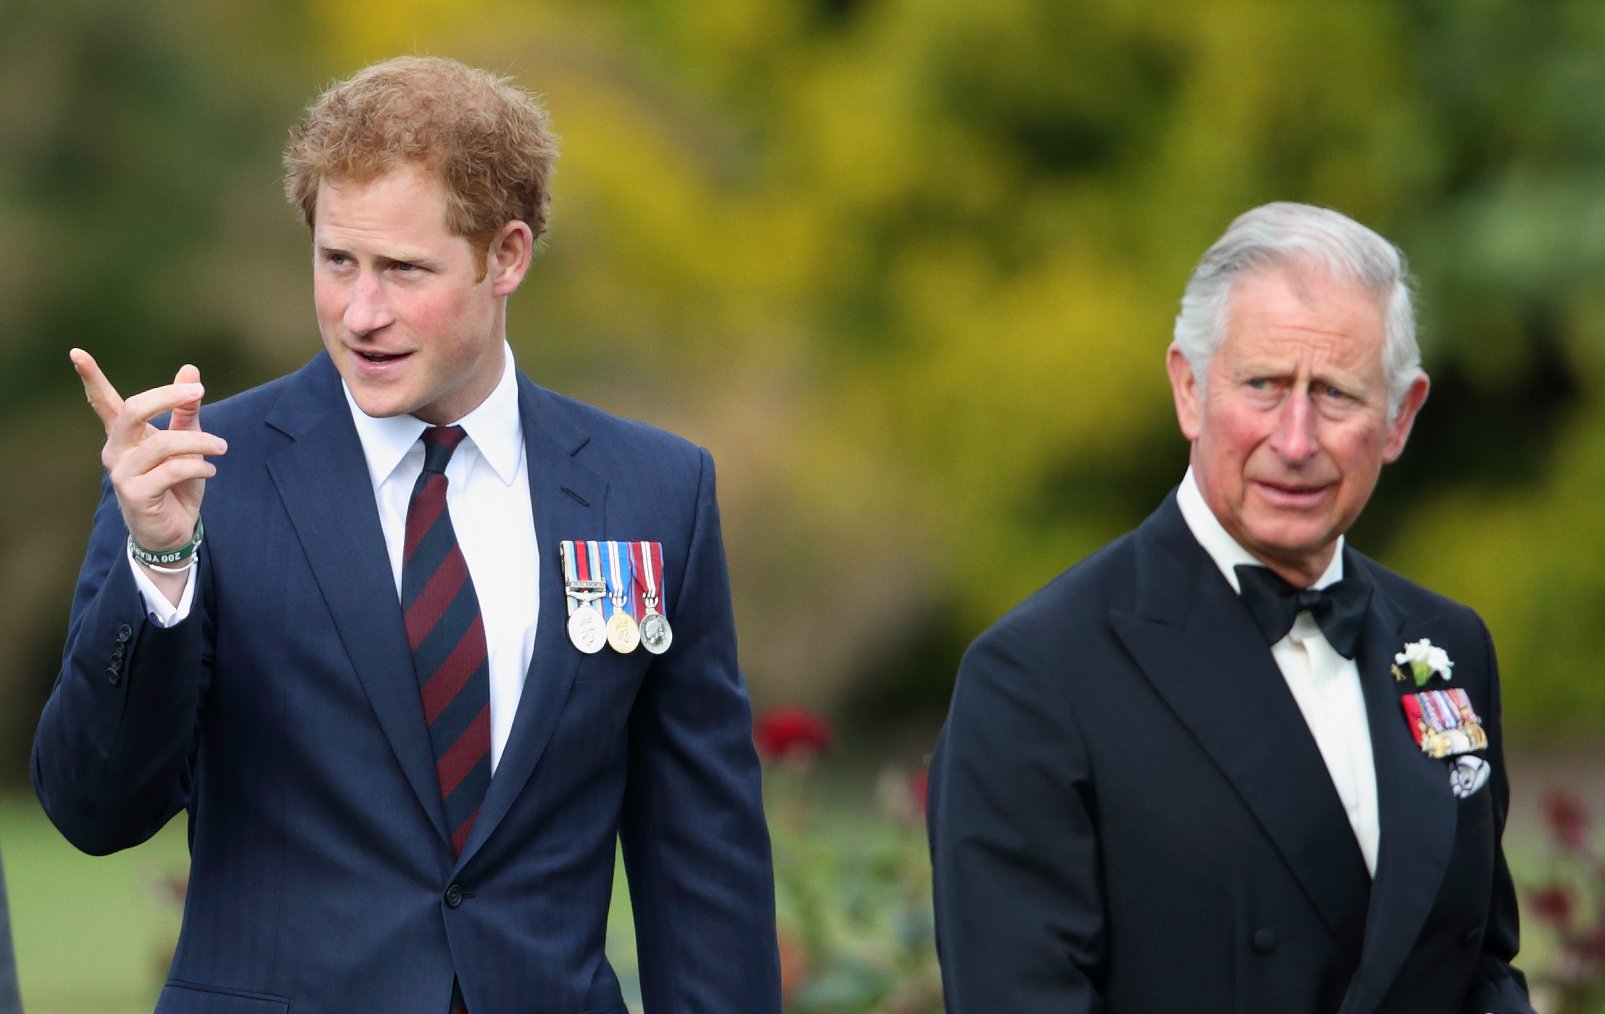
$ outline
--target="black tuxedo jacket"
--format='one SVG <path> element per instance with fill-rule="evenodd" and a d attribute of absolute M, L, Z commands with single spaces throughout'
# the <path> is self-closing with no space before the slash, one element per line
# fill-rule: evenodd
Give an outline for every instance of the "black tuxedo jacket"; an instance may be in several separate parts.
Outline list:
<path fill-rule="evenodd" d="M 149 623 L 123 554 L 127 534 L 109 487 L 99 508 L 74 603 L 62 671 L 42 716 L 33 753 L 33 783 L 50 817 L 75 846 L 99 854 L 141 843 L 181 809 L 189 810 L 191 877 L 181 936 L 158 1011 L 218 1014 L 447 1012 L 454 976 L 474 1014 L 625 1014 L 619 985 L 603 949 L 618 844 L 629 874 L 646 1011 L 779 1011 L 773 889 L 747 695 L 739 669 L 711 463 L 705 452 L 677 438 L 563 398 L 520 378 L 518 397 L 540 560 L 538 621 L 532 660 L 508 741 L 461 855 L 452 854 L 404 623 L 363 453 L 334 367 L 323 353 L 298 373 L 203 409 L 203 425 L 230 442 L 204 498 L 206 538 L 191 615 L 168 630 Z M 663 543 L 665 607 L 676 636 L 667 654 L 582 654 L 568 642 L 558 544 L 562 539 L 650 539 Z"/>
<path fill-rule="evenodd" d="M 1485 627 L 1471 610 L 1404 580 L 1352 550 L 1345 550 L 1345 577 L 1371 584 L 1370 609 L 1356 655 L 1373 743 L 1381 833 L 1373 882 L 1315 742 L 1260 632 L 1222 574 L 1189 532 L 1172 495 L 1139 529 L 1062 574 L 982 635 L 965 656 L 932 768 L 930 822 L 939 953 L 950 1011 L 1277 1014 L 1454 1014 L 1529 1010 L 1524 981 L 1509 963 L 1517 948 L 1516 902 L 1500 845 L 1507 800 L 1494 652 Z M 1400 702 L 1418 687 L 1390 675 L 1393 654 L 1421 637 L 1445 648 L 1455 663 L 1451 686 L 1465 688 L 1488 732 L 1489 783 L 1463 800 L 1451 791 L 1448 761 L 1429 759 L 1416 746 Z"/>

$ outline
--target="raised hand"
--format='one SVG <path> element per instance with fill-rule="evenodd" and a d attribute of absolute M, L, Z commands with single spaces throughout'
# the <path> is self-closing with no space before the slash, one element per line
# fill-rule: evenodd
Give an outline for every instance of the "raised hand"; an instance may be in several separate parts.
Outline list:
<path fill-rule="evenodd" d="M 186 364 L 178 370 L 173 383 L 122 399 L 89 353 L 75 348 L 68 354 L 83 385 L 89 403 L 103 424 L 107 436 L 101 459 L 108 473 L 128 529 L 138 544 L 155 552 L 184 545 L 193 534 L 204 494 L 205 480 L 215 474 L 215 466 L 205 458 L 226 453 L 226 441 L 200 430 L 199 413 L 203 392 L 197 367 Z M 166 430 L 152 426 L 151 419 L 169 411 L 172 417 Z"/>

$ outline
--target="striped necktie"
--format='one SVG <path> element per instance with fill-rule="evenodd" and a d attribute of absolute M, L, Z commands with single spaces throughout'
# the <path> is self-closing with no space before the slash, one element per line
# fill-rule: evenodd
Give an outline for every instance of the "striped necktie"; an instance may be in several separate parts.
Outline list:
<path fill-rule="evenodd" d="M 424 431 L 425 462 L 410 499 L 405 525 L 401 604 L 433 752 L 454 856 L 461 853 L 490 780 L 490 714 L 487 646 L 479 603 L 447 509 L 445 467 L 465 434 L 461 427 L 432 427 Z"/>

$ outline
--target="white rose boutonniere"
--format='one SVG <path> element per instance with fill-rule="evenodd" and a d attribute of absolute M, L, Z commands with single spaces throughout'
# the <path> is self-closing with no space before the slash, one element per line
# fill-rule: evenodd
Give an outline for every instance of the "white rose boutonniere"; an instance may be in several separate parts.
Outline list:
<path fill-rule="evenodd" d="M 1396 680 L 1403 681 L 1407 674 L 1412 677 L 1418 687 L 1422 687 L 1434 676 L 1440 676 L 1447 681 L 1452 678 L 1451 673 L 1454 664 L 1444 649 L 1433 645 L 1429 638 L 1406 643 L 1403 651 L 1395 655 L 1392 671 Z"/>

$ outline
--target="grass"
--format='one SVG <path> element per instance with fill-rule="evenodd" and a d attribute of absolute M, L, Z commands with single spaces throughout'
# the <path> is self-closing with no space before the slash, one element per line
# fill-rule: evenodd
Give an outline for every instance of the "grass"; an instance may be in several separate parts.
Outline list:
<path fill-rule="evenodd" d="M 78 852 L 59 835 L 30 796 L 0 798 L 0 851 L 3 855 L 24 1008 L 32 1014 L 117 1014 L 149 1011 L 154 1007 L 179 922 L 179 908 L 164 897 L 163 879 L 186 871 L 185 821 L 179 817 L 143 847 L 108 857 L 91 857 Z"/>

